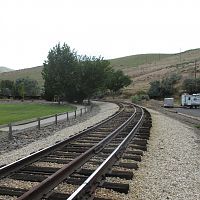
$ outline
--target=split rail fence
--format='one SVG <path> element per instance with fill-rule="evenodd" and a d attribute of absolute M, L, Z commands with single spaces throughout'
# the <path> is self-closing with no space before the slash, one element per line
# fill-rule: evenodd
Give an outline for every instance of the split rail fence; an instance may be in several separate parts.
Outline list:
<path fill-rule="evenodd" d="M 92 110 L 92 106 L 88 106 L 78 109 L 75 110 L 71 112 L 57 113 L 58 114 L 42 117 L 40 117 L 36 119 L 31 120 L 31 121 L 24 122 L 20 122 L 8 123 L 10 124 L 0 126 L 0 131 L 3 132 L 7 132 L 8 134 L 8 139 L 11 140 L 12 140 L 13 136 L 13 132 L 16 132 L 24 130 L 28 128 L 37 127 L 39 130 L 42 127 L 48 126 L 53 124 L 57 125 L 59 121 L 64 121 L 65 119 L 67 123 L 68 122 L 71 120 L 75 120 L 78 116 L 82 117 L 85 113 L 89 112 Z"/>

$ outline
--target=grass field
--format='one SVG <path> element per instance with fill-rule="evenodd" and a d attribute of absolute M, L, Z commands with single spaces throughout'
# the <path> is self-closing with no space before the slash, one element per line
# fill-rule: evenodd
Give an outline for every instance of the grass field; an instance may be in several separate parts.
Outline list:
<path fill-rule="evenodd" d="M 0 104 L 0 125 L 24 120 L 28 120 L 34 118 L 51 115 L 53 114 L 65 112 L 74 110 L 75 109 L 71 106 L 67 105 L 62 105 L 54 104 L 56 105 L 50 104 L 43 104 L 29 103 L 9 104 L 2 104 L 4 103 Z"/>

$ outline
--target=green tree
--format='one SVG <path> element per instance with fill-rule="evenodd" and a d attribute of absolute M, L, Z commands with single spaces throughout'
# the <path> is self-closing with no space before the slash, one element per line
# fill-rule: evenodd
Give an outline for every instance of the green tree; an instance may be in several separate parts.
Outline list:
<path fill-rule="evenodd" d="M 161 85 L 159 80 L 155 80 L 157 81 L 150 82 L 150 87 L 148 93 L 149 97 L 152 98 L 156 98 L 160 97 L 160 91 Z"/>
<path fill-rule="evenodd" d="M 15 81 L 15 95 L 18 96 L 22 97 L 23 100 L 25 96 L 27 96 L 31 97 L 39 95 L 40 91 L 40 89 L 38 85 L 38 82 L 35 80 L 31 79 L 27 77 L 25 78 L 20 78 Z"/>
<path fill-rule="evenodd" d="M 1 95 L 5 97 L 9 97 L 14 95 L 14 82 L 9 80 L 2 80 L 0 83 L 0 87 Z"/>
<path fill-rule="evenodd" d="M 148 93 L 149 97 L 152 98 L 161 98 L 168 97 L 172 95 L 176 92 L 175 85 L 178 81 L 179 79 L 180 81 L 181 76 L 177 74 L 173 74 L 168 77 L 161 80 L 162 81 L 157 80 L 150 83 L 150 87 Z"/>
<path fill-rule="evenodd" d="M 68 97 L 71 102 L 70 96 L 73 96 L 74 87 L 75 79 L 74 69 L 77 65 L 78 60 L 77 57 L 76 52 L 72 51 L 68 45 L 64 43 L 62 47 L 59 42 L 52 50 L 51 48 L 48 54 L 47 59 L 44 63 L 44 67 L 42 73 L 43 78 L 45 82 L 44 81 L 45 98 L 48 100 L 53 100 L 53 99 L 56 94 L 59 98 Z"/>
<path fill-rule="evenodd" d="M 79 80 L 77 83 L 79 94 L 80 101 L 81 101 L 85 98 L 89 99 L 88 100 L 98 92 L 103 90 L 105 86 L 105 82 L 108 73 L 111 69 L 109 66 L 109 61 L 102 59 L 104 58 L 98 57 L 100 58 L 92 57 L 85 56 L 81 58 L 79 68 L 79 72 L 77 76 L 78 78 L 79 76 Z"/>
<path fill-rule="evenodd" d="M 124 75 L 123 71 L 119 70 L 116 71 L 112 70 L 110 71 L 109 71 L 107 75 L 106 86 L 108 89 L 114 93 L 116 93 L 121 89 L 125 87 L 126 87 L 131 84 L 132 81 L 131 80 L 129 76 L 125 75 Z"/>
<path fill-rule="evenodd" d="M 70 47 L 65 44 L 61 47 L 59 43 L 54 48 L 50 50 L 46 61 L 44 63 L 44 68 L 42 74 L 45 81 L 44 86 L 46 99 L 51 100 L 53 99 L 55 95 L 66 100 L 70 102 L 76 101 L 81 102 L 85 99 L 89 99 L 99 90 L 105 85 L 106 73 L 109 69 L 109 62 L 100 57 L 98 58 L 94 57 L 82 56 L 77 55 L 75 51 L 71 51 Z"/>
<path fill-rule="evenodd" d="M 192 94 L 199 93 L 200 91 L 200 78 L 198 78 L 198 80 L 197 78 L 195 82 L 195 79 L 186 79 L 183 81 L 182 88 L 184 91 L 190 94 Z"/>

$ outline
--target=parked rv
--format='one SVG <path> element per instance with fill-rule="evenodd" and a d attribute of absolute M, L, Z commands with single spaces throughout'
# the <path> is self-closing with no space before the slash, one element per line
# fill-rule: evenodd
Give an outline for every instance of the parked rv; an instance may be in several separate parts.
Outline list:
<path fill-rule="evenodd" d="M 181 106 L 193 108 L 193 107 L 196 108 L 200 106 L 200 94 L 191 94 L 193 95 L 186 94 L 182 94 L 181 99 Z"/>
<path fill-rule="evenodd" d="M 174 98 L 164 98 L 164 107 L 167 107 L 169 108 L 172 107 L 170 108 L 174 107 Z"/>

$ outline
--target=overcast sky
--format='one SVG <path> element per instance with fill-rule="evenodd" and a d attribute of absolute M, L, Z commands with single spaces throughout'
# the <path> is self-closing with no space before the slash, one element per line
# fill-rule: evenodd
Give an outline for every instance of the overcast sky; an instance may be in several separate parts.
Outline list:
<path fill-rule="evenodd" d="M 98 56 L 100 55 L 107 59 L 137 54 L 150 53 L 175 53 L 193 48 L 200 48 L 200 0 L 0 0 L 0 66 L 4 66 L 16 69 L 32 67 L 42 65 L 47 56 L 49 50 L 59 42 L 66 42 L 71 48 L 76 50 L 80 54 L 84 54 Z"/>

